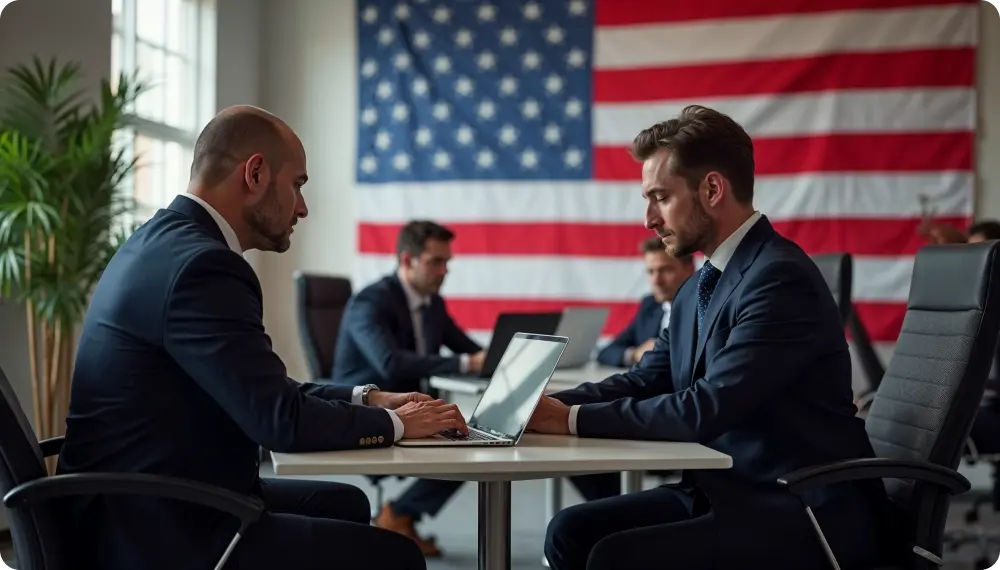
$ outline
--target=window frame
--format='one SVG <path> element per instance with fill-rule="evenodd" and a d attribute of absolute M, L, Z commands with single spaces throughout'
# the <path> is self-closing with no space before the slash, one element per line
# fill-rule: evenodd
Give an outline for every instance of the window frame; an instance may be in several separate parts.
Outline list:
<path fill-rule="evenodd" d="M 142 69 L 137 69 L 137 46 L 142 43 L 161 53 L 181 58 L 189 65 L 195 92 L 189 101 L 193 108 L 183 112 L 193 117 L 191 131 L 169 123 L 168 112 L 164 108 L 162 121 L 139 115 L 136 103 L 132 103 L 126 113 L 131 125 L 119 132 L 127 161 L 135 158 L 136 137 L 143 137 L 161 144 L 178 144 L 188 156 L 192 151 L 201 126 L 214 115 L 216 103 L 216 0 L 184 0 L 193 4 L 193 11 L 187 14 L 187 24 L 195 28 L 190 37 L 187 51 L 178 51 L 166 45 L 158 45 L 138 36 L 138 0 L 115 0 L 112 9 L 112 28 L 111 33 L 112 51 L 118 53 L 117 61 L 111 61 L 112 86 L 121 72 L 131 74 L 138 71 L 140 80 L 152 81 L 154 89 L 167 89 L 161 78 L 152 77 Z M 166 150 L 151 158 L 141 158 L 135 169 L 122 183 L 121 193 L 136 201 L 136 211 L 124 222 L 129 223 L 145 220 L 157 210 L 169 204 L 169 192 L 164 190 L 158 199 L 161 203 L 138 202 L 135 190 L 136 170 L 144 168 L 147 161 L 152 159 L 154 168 L 165 160 Z M 119 18 L 114 17 L 114 5 L 120 6 Z M 183 192 L 185 188 L 177 188 L 177 193 Z"/>

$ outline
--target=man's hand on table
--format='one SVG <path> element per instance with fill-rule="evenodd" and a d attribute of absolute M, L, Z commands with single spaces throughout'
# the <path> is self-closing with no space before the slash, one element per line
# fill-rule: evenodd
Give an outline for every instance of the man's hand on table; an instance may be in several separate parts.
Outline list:
<path fill-rule="evenodd" d="M 395 414 L 401 421 L 403 425 L 403 438 L 414 439 L 428 437 L 445 430 L 456 430 L 464 435 L 468 433 L 466 422 L 458 407 L 454 404 L 447 403 L 442 400 L 434 400 L 428 399 L 424 400 L 407 402 L 395 410 Z"/>
<path fill-rule="evenodd" d="M 547 434 L 564 435 L 570 435 L 569 424 L 570 407 L 558 400 L 549 396 L 542 396 L 527 426 L 530 431 Z"/>

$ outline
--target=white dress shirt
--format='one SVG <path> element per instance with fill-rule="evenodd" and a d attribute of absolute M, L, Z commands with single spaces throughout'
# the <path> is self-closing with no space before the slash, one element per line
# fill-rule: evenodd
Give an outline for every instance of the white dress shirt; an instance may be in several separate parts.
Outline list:
<path fill-rule="evenodd" d="M 759 212 L 755 211 L 749 218 L 717 247 L 711 258 L 707 258 L 720 272 L 724 272 L 725 268 L 731 260 L 737 248 L 746 235 L 754 225 L 762 216 Z M 569 432 L 573 435 L 577 435 L 577 419 L 580 405 L 575 405 L 570 407 L 568 423 Z M 665 306 L 665 318 L 668 318 L 669 313 Z"/>
<path fill-rule="evenodd" d="M 184 195 L 202 206 L 210 215 L 217 224 L 223 235 L 229 248 L 236 253 L 242 256 L 243 251 L 235 232 L 230 225 L 221 214 L 206 202 L 200 198 L 190 193 Z M 396 414 L 390 410 L 386 410 L 389 414 L 394 426 L 394 441 L 398 441 L 403 436 L 403 424 Z M 363 387 L 359 386 L 353 389 L 352 396 L 352 404 L 358 405 L 362 404 L 362 397 Z"/>

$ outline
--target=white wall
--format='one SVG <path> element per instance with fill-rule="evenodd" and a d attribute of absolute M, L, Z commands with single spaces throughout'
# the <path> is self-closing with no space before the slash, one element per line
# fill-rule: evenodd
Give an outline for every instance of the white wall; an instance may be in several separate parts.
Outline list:
<path fill-rule="evenodd" d="M 297 269 L 350 275 L 353 271 L 355 241 L 353 188 L 354 184 L 355 127 L 357 102 L 354 74 L 356 55 L 354 36 L 355 3 L 307 0 L 263 0 L 263 44 L 261 68 L 263 105 L 286 120 L 299 134 L 307 151 L 310 180 L 304 190 L 310 216 L 296 227 L 292 248 L 284 254 L 261 254 L 258 270 L 264 293 L 265 323 L 276 350 L 285 362 L 293 379 L 308 380 L 308 374 L 298 335 L 295 317 L 292 274 Z"/>

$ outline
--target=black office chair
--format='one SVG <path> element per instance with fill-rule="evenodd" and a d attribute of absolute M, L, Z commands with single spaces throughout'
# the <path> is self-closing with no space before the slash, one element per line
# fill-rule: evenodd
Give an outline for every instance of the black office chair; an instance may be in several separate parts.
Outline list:
<path fill-rule="evenodd" d="M 10 529 L 19 570 L 77 570 L 80 562 L 71 559 L 62 537 L 73 528 L 88 522 L 65 520 L 56 515 L 53 500 L 72 496 L 106 494 L 140 495 L 189 502 L 230 514 L 241 522 L 239 530 L 222 556 L 216 568 L 221 569 L 248 528 L 260 518 L 264 508 L 262 501 L 207 484 L 158 475 L 126 473 L 93 473 L 47 476 L 44 458 L 59 455 L 64 438 L 58 437 L 38 442 L 4 373 L 0 368 L 0 492 L 4 493 L 3 501 L 9 512 Z"/>
<path fill-rule="evenodd" d="M 812 515 L 804 498 L 810 489 L 847 481 L 882 479 L 897 519 L 892 521 L 899 542 L 888 546 L 889 562 L 894 569 L 923 570 L 942 566 L 942 538 L 951 496 L 970 490 L 971 484 L 956 470 L 983 394 L 1000 330 L 1000 266 L 997 261 L 998 243 L 964 245 L 928 246 L 918 251 L 903 325 L 892 360 L 867 415 L 866 427 L 877 457 L 846 461 L 803 469 L 783 477 L 777 482 L 802 499 L 807 513 Z M 820 543 L 827 544 L 819 525 L 812 519 Z M 833 554 L 826 550 L 833 568 L 839 568 Z"/>
<path fill-rule="evenodd" d="M 343 277 L 312 274 L 296 270 L 294 276 L 298 317 L 298 325 L 307 363 L 313 382 L 329 382 L 332 374 L 335 349 L 345 308 L 352 294 L 352 286 L 350 280 Z"/>
<path fill-rule="evenodd" d="M 842 322 L 846 324 L 852 311 L 853 259 L 849 253 L 828 253 L 824 254 L 811 255 L 812 259 L 819 269 L 832 293 L 840 311 Z"/>

